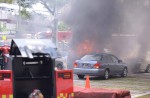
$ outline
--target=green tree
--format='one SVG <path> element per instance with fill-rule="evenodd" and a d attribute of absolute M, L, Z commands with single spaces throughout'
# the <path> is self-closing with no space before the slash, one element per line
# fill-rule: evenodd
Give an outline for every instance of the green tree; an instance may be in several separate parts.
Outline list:
<path fill-rule="evenodd" d="M 39 3 L 43 4 L 43 6 L 47 9 L 49 13 L 55 17 L 56 18 L 52 21 L 54 22 L 50 22 L 50 27 L 52 30 L 53 34 L 56 34 L 57 28 L 57 26 L 58 20 L 57 20 L 55 15 L 56 15 L 57 10 L 58 10 L 63 7 L 66 3 L 68 3 L 69 0 L 0 0 L 0 3 L 12 3 L 16 1 L 18 4 L 18 5 L 22 7 L 22 10 L 20 11 L 22 18 L 26 18 L 24 19 L 30 18 L 30 14 L 26 9 L 26 8 L 30 8 L 33 4 Z M 64 25 L 60 26 L 63 30 L 65 27 L 61 27 Z M 53 35 L 54 37 L 56 36 L 54 35 Z"/>
<path fill-rule="evenodd" d="M 30 13 L 25 9 L 27 8 L 23 8 L 20 12 L 20 13 L 22 17 L 22 18 L 26 19 L 30 19 L 31 17 Z"/>
<path fill-rule="evenodd" d="M 43 5 L 44 5 L 44 6 L 48 11 L 50 14 L 54 15 L 56 11 L 56 8 L 58 10 L 59 9 L 65 5 L 67 3 L 68 3 L 69 0 L 19 0 L 23 3 L 20 4 L 23 6 L 31 7 L 33 4 L 40 3 Z"/>
<path fill-rule="evenodd" d="M 56 43 L 56 34 L 58 27 L 58 19 L 56 17 L 56 12 L 61 8 L 67 3 L 71 0 L 27 0 L 28 2 L 27 4 L 26 0 L 21 0 L 23 6 L 24 4 L 28 6 L 29 6 L 29 7 L 33 5 L 33 4 L 40 3 L 48 10 L 49 14 L 53 15 L 54 17 L 54 19 L 51 23 L 50 21 L 50 26 L 49 26 L 52 30 L 53 35 L 52 35 L 54 43 Z"/>
<path fill-rule="evenodd" d="M 0 0 L 0 3 L 9 3 L 10 4 L 14 2 L 14 0 Z"/>
<path fill-rule="evenodd" d="M 29 12 L 25 9 L 32 7 L 30 5 L 32 4 L 29 4 L 33 2 L 29 1 L 28 3 L 28 0 L 16 0 L 18 4 L 21 8 L 20 13 L 22 18 L 25 19 L 29 19 L 31 17 L 30 12 Z"/>
<path fill-rule="evenodd" d="M 62 21 L 61 21 L 59 22 L 58 23 L 58 30 L 61 31 L 65 31 L 69 30 L 69 26 L 67 25 Z"/>

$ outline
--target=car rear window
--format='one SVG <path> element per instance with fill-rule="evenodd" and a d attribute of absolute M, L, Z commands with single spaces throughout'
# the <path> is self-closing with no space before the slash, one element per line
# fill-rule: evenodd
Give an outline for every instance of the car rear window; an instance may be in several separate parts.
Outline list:
<path fill-rule="evenodd" d="M 102 56 L 100 55 L 86 55 L 82 57 L 81 60 L 101 60 L 102 58 Z"/>

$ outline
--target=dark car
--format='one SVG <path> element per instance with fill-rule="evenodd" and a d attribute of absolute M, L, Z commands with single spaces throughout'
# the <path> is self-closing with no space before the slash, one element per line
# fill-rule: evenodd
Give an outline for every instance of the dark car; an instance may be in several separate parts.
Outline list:
<path fill-rule="evenodd" d="M 79 79 L 83 79 L 85 75 L 96 76 L 101 76 L 105 79 L 107 79 L 110 77 L 108 76 L 117 75 L 121 75 L 122 77 L 126 77 L 127 75 L 128 70 L 126 64 L 122 62 L 123 61 L 119 59 L 115 56 L 111 54 L 106 53 L 103 53 L 99 54 L 91 54 L 83 56 L 80 60 L 76 60 L 74 64 L 74 74 L 77 74 Z"/>
<path fill-rule="evenodd" d="M 67 60 L 68 52 L 66 51 L 59 51 L 57 54 L 58 56 L 55 61 L 56 61 L 55 64 L 56 68 L 59 70 L 63 70 L 67 69 Z"/>
<path fill-rule="evenodd" d="M 143 72 L 150 73 L 150 58 L 144 58 L 146 59 L 142 59 L 138 60 L 134 69 L 137 69 L 136 73 L 137 72 Z"/>

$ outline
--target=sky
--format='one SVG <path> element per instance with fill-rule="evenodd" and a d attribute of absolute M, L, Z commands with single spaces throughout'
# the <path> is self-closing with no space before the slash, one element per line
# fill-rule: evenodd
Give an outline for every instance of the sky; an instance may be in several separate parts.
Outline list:
<path fill-rule="evenodd" d="M 35 10 L 42 11 L 47 11 L 46 7 L 45 9 L 44 6 L 40 3 L 38 3 L 34 5 L 31 7 Z"/>

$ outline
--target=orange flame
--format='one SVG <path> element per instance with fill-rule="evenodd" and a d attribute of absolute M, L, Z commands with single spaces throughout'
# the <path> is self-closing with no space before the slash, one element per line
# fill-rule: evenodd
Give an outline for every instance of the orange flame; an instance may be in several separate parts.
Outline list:
<path fill-rule="evenodd" d="M 82 55 L 84 55 L 92 52 L 93 50 L 92 45 L 89 40 L 86 40 L 84 41 L 80 44 L 78 45 L 77 50 L 77 54 L 81 56 Z"/>

